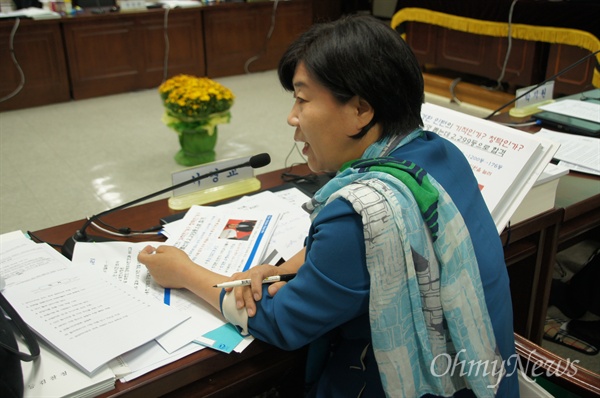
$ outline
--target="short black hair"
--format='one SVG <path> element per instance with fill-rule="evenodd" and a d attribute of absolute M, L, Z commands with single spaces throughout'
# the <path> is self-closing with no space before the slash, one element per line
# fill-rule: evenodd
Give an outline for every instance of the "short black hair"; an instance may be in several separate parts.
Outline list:
<path fill-rule="evenodd" d="M 298 64 L 303 63 L 311 77 L 327 88 L 340 103 L 346 103 L 356 95 L 365 100 L 374 108 L 374 119 L 354 138 L 362 137 L 375 122 L 381 123 L 384 136 L 405 135 L 423 124 L 421 117 L 421 106 L 424 100 L 424 85 L 422 73 L 416 58 L 408 45 L 397 32 L 383 22 L 371 16 L 359 15 L 349 15 L 332 22 L 315 24 L 291 44 L 281 58 L 278 69 L 279 80 L 284 88 L 289 91 L 294 91 L 293 78 Z"/>

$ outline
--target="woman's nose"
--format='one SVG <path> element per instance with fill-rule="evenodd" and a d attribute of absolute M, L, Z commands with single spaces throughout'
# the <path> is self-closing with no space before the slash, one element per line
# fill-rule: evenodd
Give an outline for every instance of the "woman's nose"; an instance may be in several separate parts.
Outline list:
<path fill-rule="evenodd" d="M 297 127 L 298 123 L 298 117 L 297 117 L 293 107 L 292 109 L 288 115 L 287 120 L 288 125 L 292 126 L 293 127 Z"/>

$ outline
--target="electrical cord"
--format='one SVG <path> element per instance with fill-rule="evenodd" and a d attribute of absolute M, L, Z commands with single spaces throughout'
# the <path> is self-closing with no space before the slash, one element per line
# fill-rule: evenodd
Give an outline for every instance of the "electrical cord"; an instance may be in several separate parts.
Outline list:
<path fill-rule="evenodd" d="M 155 236 L 159 235 L 159 231 L 163 227 L 160 225 L 155 226 L 142 231 L 132 231 L 128 228 L 123 228 L 117 229 L 106 224 L 102 222 L 100 222 L 108 227 L 120 231 L 118 232 L 114 232 L 100 226 L 92 221 L 91 225 L 95 228 L 107 234 L 114 236 L 122 237 L 141 236 Z M 45 243 L 53 247 L 61 249 L 63 245 L 49 242 L 43 240 L 36 235 L 31 231 L 28 230 L 27 233 L 37 243 Z"/>
<path fill-rule="evenodd" d="M 20 18 L 16 18 L 12 29 L 9 38 L 9 49 L 11 58 L 17 69 L 19 73 L 20 77 L 20 82 L 16 89 L 13 92 L 2 98 L 0 98 L 0 102 L 3 102 L 13 97 L 19 93 L 23 89 L 25 82 L 25 76 L 23 71 L 16 57 L 14 49 L 14 39 L 19 26 L 20 26 Z"/>
<path fill-rule="evenodd" d="M 295 163 L 288 167 L 287 165 L 289 159 L 294 150 L 295 149 L 299 156 L 300 156 L 304 163 L 306 163 L 306 159 L 302 154 L 299 149 L 296 143 L 294 142 L 291 148 L 286 157 L 284 162 L 284 166 L 289 168 L 288 169 L 288 170 L 295 165 L 299 164 L 300 163 Z"/>
<path fill-rule="evenodd" d="M 316 174 L 312 173 L 301 175 L 291 173 L 287 172 L 283 172 L 281 175 L 282 180 L 285 182 L 305 182 L 314 183 L 314 184 L 318 183 L 318 177 Z"/>
<path fill-rule="evenodd" d="M 524 127 L 536 125 L 540 125 L 541 123 L 541 122 L 536 120 L 536 121 L 527 122 L 519 123 L 498 123 L 509 127 Z"/>
<path fill-rule="evenodd" d="M 158 232 L 134 232 L 128 233 L 114 232 L 102 227 L 95 222 L 92 222 L 90 225 L 99 230 L 107 234 L 114 236 L 122 237 L 141 236 L 150 236 L 158 235 Z M 126 228 L 125 227 L 124 231 L 128 229 Z M 155 228 L 157 227 L 153 227 L 151 229 Z"/>
<path fill-rule="evenodd" d="M 507 50 L 499 78 L 498 76 L 496 89 L 498 90 L 502 89 L 502 80 L 504 77 L 512 48 L 512 19 L 514 8 L 518 0 L 513 0 L 510 7 L 508 19 L 508 30 L 507 37 L 508 41 Z"/>
<path fill-rule="evenodd" d="M 132 236 L 140 234 L 154 234 L 154 232 L 159 231 L 162 227 L 161 225 L 157 225 L 143 230 L 133 230 L 128 227 L 124 227 L 118 228 L 108 224 L 100 219 L 95 222 L 101 225 L 105 228 L 110 229 L 119 234 L 123 236 Z"/>
<path fill-rule="evenodd" d="M 274 30 L 276 19 L 276 12 L 279 0 L 274 0 L 274 2 L 271 17 L 271 24 L 268 32 L 265 39 L 263 47 L 258 54 L 250 58 L 245 62 L 244 66 L 244 70 L 247 74 L 251 73 L 249 70 L 249 65 L 258 59 L 266 52 L 268 43 L 270 41 L 272 34 Z"/>
<path fill-rule="evenodd" d="M 600 100 L 600 97 L 588 96 L 584 94 L 586 93 L 581 93 L 580 101 L 596 101 Z M 593 89 L 593 85 L 590 84 L 585 87 L 587 88 L 583 90 L 586 91 L 588 87 Z"/>
<path fill-rule="evenodd" d="M 310 173 L 305 175 L 301 175 L 290 173 L 290 171 L 294 166 L 302 164 L 298 162 L 292 164 L 288 167 L 288 161 L 295 149 L 305 163 L 307 162 L 304 156 L 303 156 L 295 142 L 294 142 L 284 161 L 284 166 L 288 169 L 281 174 L 281 179 L 285 182 L 303 182 L 318 183 L 318 177 L 315 173 Z"/>
<path fill-rule="evenodd" d="M 170 45 L 168 33 L 168 19 L 170 8 L 165 8 L 164 21 L 164 30 L 165 50 L 165 54 L 163 70 L 163 82 L 167 80 L 168 74 L 168 60 L 170 48 Z"/>
<path fill-rule="evenodd" d="M 563 69 L 552 76 L 546 79 L 525 92 L 509 101 L 498 108 L 484 118 L 486 121 L 492 117 L 497 113 L 503 109 L 524 97 L 535 90 L 541 86 L 563 74 L 582 63 L 589 58 L 594 56 L 600 52 L 600 50 L 598 50 L 585 56 L 580 59 L 579 60 Z"/>
<path fill-rule="evenodd" d="M 455 89 L 458 84 L 462 79 L 460 77 L 453 80 L 450 85 L 451 102 L 461 105 L 463 103 L 456 97 L 455 90 Z"/>

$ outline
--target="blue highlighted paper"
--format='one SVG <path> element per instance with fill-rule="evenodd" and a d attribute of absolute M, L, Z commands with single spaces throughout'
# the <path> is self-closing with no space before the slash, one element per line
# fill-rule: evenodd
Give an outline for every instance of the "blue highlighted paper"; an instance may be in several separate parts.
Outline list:
<path fill-rule="evenodd" d="M 226 324 L 203 335 L 203 337 L 214 341 L 213 345 L 209 347 L 226 353 L 230 353 L 243 339 L 236 327 L 229 323 Z M 199 341 L 194 341 L 203 345 L 207 345 Z"/>

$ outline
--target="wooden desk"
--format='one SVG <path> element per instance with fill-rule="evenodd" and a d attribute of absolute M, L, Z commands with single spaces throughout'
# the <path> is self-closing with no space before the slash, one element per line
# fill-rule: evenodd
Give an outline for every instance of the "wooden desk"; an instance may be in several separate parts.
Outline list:
<path fill-rule="evenodd" d="M 572 360 L 563 358 L 535 344 L 519 335 L 515 334 L 516 353 L 521 357 L 522 370 L 528 375 L 538 377 L 544 374 L 544 378 L 574 394 L 573 396 L 588 397 L 598 397 L 600 394 L 600 375 L 581 367 Z"/>
<path fill-rule="evenodd" d="M 555 209 L 536 216 L 515 225 L 501 235 L 505 248 L 505 256 L 511 283 L 516 333 L 537 344 L 541 342 L 556 249 L 559 242 L 568 243 L 597 229 L 600 222 L 600 192 L 592 190 L 600 180 L 594 178 L 591 186 L 587 177 L 573 174 L 559 193 Z M 285 397 L 301 396 L 305 351 L 286 352 L 256 340 L 241 354 L 223 354 L 209 349 L 205 349 L 158 369 L 128 383 L 117 382 L 115 389 L 102 397 L 124 396 L 143 397 L 164 395 L 175 396 L 253 396 L 281 379 L 283 386 L 289 388 Z M 166 199 L 134 207 L 106 216 L 104 220 L 111 224 L 128 226 L 134 229 L 142 229 L 155 224 L 162 217 L 177 212 L 169 209 Z M 83 225 L 82 220 L 35 232 L 36 236 L 48 242 L 61 244 Z M 257 176 L 264 190 L 281 185 L 280 170 Z M 309 171 L 305 164 L 292 168 L 291 173 L 306 175 Z"/>
<path fill-rule="evenodd" d="M 556 253 L 586 239 L 600 236 L 600 177 L 571 171 L 569 174 L 560 178 L 556 197 L 554 210 L 537 216 L 512 226 L 511 232 L 504 231 L 502 235 L 503 242 L 518 243 L 518 249 L 510 246 L 505 251 L 511 284 L 511 290 L 515 312 L 515 332 L 537 344 L 541 344 L 551 285 L 552 273 L 555 262 Z M 494 116 L 492 120 L 501 123 L 519 124 L 527 122 L 529 118 L 519 118 L 511 116 L 506 109 L 505 112 Z M 525 289 L 531 289 L 530 310 L 525 314 L 525 309 L 514 299 L 521 300 L 528 296 L 529 290 Z M 539 131 L 540 127 L 535 125 L 518 128 L 531 134 Z M 556 224 L 547 218 L 555 218 Z M 529 248 L 521 247 L 526 245 L 529 241 Z M 533 250 L 538 251 L 534 255 Z"/>
<path fill-rule="evenodd" d="M 124 383 L 117 381 L 115 389 L 101 397 L 114 397 L 121 396 L 147 398 L 169 394 L 170 397 L 213 396 L 223 396 L 248 397 L 256 395 L 277 385 L 285 397 L 301 397 L 303 392 L 305 350 L 286 352 L 268 344 L 255 340 L 248 348 L 241 353 L 224 354 L 210 349 L 204 349 L 175 362 L 162 367 L 130 382 Z M 110 224 L 128 226 L 134 229 L 142 229 L 157 224 L 160 218 L 178 212 L 169 209 L 167 200 L 164 199 L 122 210 L 102 218 Z M 34 232 L 36 236 L 50 243 L 61 244 L 83 225 L 84 220 L 81 220 Z M 281 170 L 256 176 L 260 180 L 262 190 L 282 185 Z M 305 164 L 293 168 L 291 172 L 298 174 L 306 174 L 310 171 Z M 130 240 L 148 240 L 147 236 Z M 88 230 L 95 235 L 103 234 L 94 230 Z M 154 238 L 159 241 L 164 239 Z"/>
<path fill-rule="evenodd" d="M 600 177 L 574 172 L 560 178 L 558 186 L 555 207 L 564 209 L 564 214 L 559 231 L 558 244 L 558 251 L 565 249 L 585 239 L 593 238 L 597 239 L 600 235 Z"/>
<path fill-rule="evenodd" d="M 555 208 L 514 225 L 508 230 L 503 231 L 501 238 L 505 246 L 505 257 L 511 282 L 511 294 L 513 301 L 515 332 L 537 344 L 541 345 L 552 280 L 552 274 L 557 252 L 565 249 L 584 240 L 600 236 L 600 178 L 575 172 L 560 178 L 555 203 Z"/>
<path fill-rule="evenodd" d="M 555 260 L 559 226 L 564 214 L 563 209 L 554 209 L 523 221 L 510 227 L 500 235 L 504 246 L 504 254 L 510 281 L 510 288 L 513 307 L 514 327 L 515 332 L 537 344 L 541 344 L 546 316 L 548 299 L 550 292 L 553 265 Z"/>

